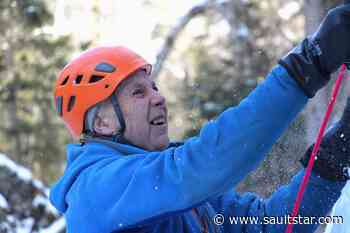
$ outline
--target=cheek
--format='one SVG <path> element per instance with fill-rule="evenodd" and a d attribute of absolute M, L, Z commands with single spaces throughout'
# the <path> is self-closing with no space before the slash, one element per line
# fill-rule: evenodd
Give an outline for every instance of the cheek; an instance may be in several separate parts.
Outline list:
<path fill-rule="evenodd" d="M 129 116 L 130 114 L 131 111 L 132 113 L 132 108 L 133 104 L 131 103 L 132 104 L 123 105 L 122 110 L 122 111 L 125 116 Z"/>
<path fill-rule="evenodd" d="M 133 131 L 138 131 L 141 129 L 149 128 L 148 115 L 146 104 L 134 102 L 126 108 L 125 112 L 122 114 L 125 114 L 126 122 L 129 123 L 130 127 Z"/>

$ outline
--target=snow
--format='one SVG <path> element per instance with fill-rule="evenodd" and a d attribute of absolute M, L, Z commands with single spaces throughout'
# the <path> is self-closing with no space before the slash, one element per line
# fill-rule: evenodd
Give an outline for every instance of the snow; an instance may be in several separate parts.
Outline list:
<path fill-rule="evenodd" d="M 19 179 L 20 179 L 27 183 L 32 182 L 33 186 L 42 191 L 48 196 L 49 190 L 39 181 L 33 178 L 32 174 L 29 169 L 26 168 L 22 166 L 18 165 L 11 160 L 3 154 L 0 154 L 0 167 L 2 166 L 7 168 L 17 175 Z"/>
<path fill-rule="evenodd" d="M 279 10 L 278 9 L 278 14 L 282 19 L 287 20 L 288 20 L 301 9 L 301 4 L 299 2 L 295 1 L 291 1 L 286 4 Z"/>
<path fill-rule="evenodd" d="M 331 224 L 327 226 L 325 233 L 349 233 L 350 225 L 350 207 L 349 209 L 350 203 L 350 181 L 348 181 L 346 185 L 342 191 L 342 195 L 341 196 L 333 208 L 332 212 L 332 216 L 342 216 L 343 218 L 343 224 Z"/>
<path fill-rule="evenodd" d="M 32 185 L 39 191 L 31 202 L 34 207 L 42 206 L 49 212 L 56 216 L 60 216 L 58 212 L 51 204 L 48 199 L 49 193 L 49 189 L 43 185 L 43 183 L 38 180 L 34 179 L 32 174 L 29 169 L 26 168 L 17 164 L 3 154 L 0 154 L 0 168 L 4 167 L 11 171 L 14 174 L 21 180 L 26 183 Z M 31 217 L 24 219 L 19 219 L 11 214 L 7 214 L 5 222 L 0 222 L 0 232 L 4 231 L 14 233 L 31 233 L 35 220 Z M 65 222 L 63 217 L 61 217 L 45 229 L 39 230 L 39 233 L 57 233 L 62 232 L 65 228 Z M 5 196 L 0 193 L 0 209 L 9 209 L 10 206 L 5 197 Z"/>
<path fill-rule="evenodd" d="M 8 168 L 16 174 L 21 179 L 27 182 L 28 182 L 33 179 L 32 176 L 31 172 L 27 169 L 23 167 L 16 164 L 5 156 L 6 155 L 0 154 L 0 166 L 3 166 Z"/>
<path fill-rule="evenodd" d="M 34 179 L 30 170 L 22 166 L 18 165 L 11 160 L 6 156 L 5 155 L 0 153 L 0 167 L 5 167 L 9 169 L 11 171 L 18 176 L 18 178 L 22 180 L 27 183 L 32 183 L 34 187 L 35 187 L 47 196 L 45 197 L 39 194 L 36 197 L 33 201 L 33 204 L 42 204 L 45 208 L 47 210 L 53 214 L 57 216 L 58 216 L 58 212 L 50 203 L 47 198 L 49 195 L 49 189 L 44 186 L 43 183 L 38 180 Z M 1 206 L 1 196 L 0 198 L 0 208 Z"/>
<path fill-rule="evenodd" d="M 16 228 L 14 233 L 31 233 L 32 231 L 33 226 L 34 222 L 34 219 L 32 218 L 28 218 L 23 220 L 22 220 L 20 225 Z"/>
<path fill-rule="evenodd" d="M 44 206 L 47 211 L 54 214 L 54 215 L 58 216 L 59 213 L 58 212 L 52 205 L 49 201 L 47 197 L 44 196 L 39 194 L 34 198 L 32 202 L 33 206 L 37 207 L 41 205 L 42 206 Z"/>
<path fill-rule="evenodd" d="M 22 220 L 19 220 L 15 217 L 11 215 L 9 215 L 5 217 L 7 218 L 5 219 L 8 221 L 0 224 L 0 232 L 2 232 L 1 230 L 6 230 L 6 232 L 15 233 L 32 233 L 32 229 L 34 224 L 34 219 L 30 217 Z"/>
<path fill-rule="evenodd" d="M 65 222 L 64 217 L 62 217 L 56 221 L 47 228 L 43 230 L 42 230 L 38 233 L 58 233 L 65 229 Z"/>
<path fill-rule="evenodd" d="M 33 200 L 32 202 L 33 206 L 37 207 L 41 205 L 46 205 L 47 203 L 47 199 L 44 197 L 40 195 L 37 195 Z"/>
<path fill-rule="evenodd" d="M 0 208 L 6 209 L 10 208 L 9 207 L 8 203 L 5 197 L 1 194 L 0 195 Z"/>

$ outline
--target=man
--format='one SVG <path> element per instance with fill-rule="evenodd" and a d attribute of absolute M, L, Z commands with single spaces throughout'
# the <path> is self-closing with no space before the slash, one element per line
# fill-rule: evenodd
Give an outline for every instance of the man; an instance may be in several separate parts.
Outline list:
<path fill-rule="evenodd" d="M 283 232 L 287 224 L 274 224 L 273 219 L 265 219 L 273 216 L 286 217 L 291 211 L 304 170 L 300 171 L 288 185 L 280 188 L 266 201 L 250 193 L 240 196 L 232 190 L 249 172 L 255 169 L 277 139 L 315 93 L 328 82 L 330 76 L 342 63 L 350 58 L 350 5 L 331 10 L 315 35 L 306 39 L 280 61 L 280 65 L 275 67 L 264 82 L 237 106 L 228 109 L 203 127 L 198 136 L 188 139 L 182 144 L 169 144 L 166 102 L 149 76 L 151 68 L 147 62 L 130 50 L 122 47 L 100 47 L 87 51 L 67 65 L 60 74 L 55 86 L 55 98 L 56 108 L 72 135 L 77 138 L 83 135 L 84 143 L 67 145 L 68 164 L 64 175 L 51 190 L 50 199 L 57 209 L 65 215 L 68 233 L 153 232 L 175 233 L 224 232 Z M 349 156 L 343 153 L 336 153 L 330 160 L 328 149 L 319 156 L 300 209 L 300 216 L 325 216 L 339 196 L 347 178 L 343 171 Z M 345 130 L 350 117 L 346 113 L 338 125 L 327 137 L 335 141 L 339 133 Z M 299 224 L 294 227 L 295 232 L 313 232 L 317 224 L 303 224 Z M 235 216 L 257 217 L 257 222 L 246 223 L 230 221 Z M 310 153 L 306 153 L 304 158 L 305 162 Z"/>

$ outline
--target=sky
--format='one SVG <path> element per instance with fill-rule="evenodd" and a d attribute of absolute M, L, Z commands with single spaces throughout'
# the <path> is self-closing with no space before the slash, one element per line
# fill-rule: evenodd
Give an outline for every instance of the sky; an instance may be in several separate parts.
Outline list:
<path fill-rule="evenodd" d="M 114 1 L 106 0 L 57 0 L 55 8 L 55 33 L 59 35 L 68 34 L 72 33 L 76 40 L 83 41 L 98 36 L 97 41 L 98 44 L 114 44 L 123 45 L 131 48 L 139 53 L 147 59 L 153 62 L 162 42 L 160 39 L 156 40 L 151 36 L 157 23 L 161 23 L 167 25 L 174 25 L 179 17 L 186 13 L 193 5 L 197 4 L 202 1 L 186 0 L 169 1 L 155 0 L 149 0 L 150 4 L 144 4 L 146 0 L 135 0 L 131 1 L 119 0 Z M 102 16 L 98 20 L 92 10 L 94 3 L 98 5 Z"/>

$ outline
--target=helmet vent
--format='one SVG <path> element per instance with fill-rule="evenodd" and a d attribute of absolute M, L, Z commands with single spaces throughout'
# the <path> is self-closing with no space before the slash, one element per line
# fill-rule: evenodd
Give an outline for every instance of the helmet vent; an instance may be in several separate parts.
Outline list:
<path fill-rule="evenodd" d="M 68 76 L 62 81 L 61 86 L 64 86 L 67 82 L 69 78 L 69 76 Z"/>
<path fill-rule="evenodd" d="M 107 63 L 98 63 L 100 64 L 96 65 L 95 70 L 99 72 L 112 73 L 116 70 L 115 66 L 112 65 Z"/>
<path fill-rule="evenodd" d="M 68 103 L 68 107 L 67 111 L 70 112 L 73 108 L 75 104 L 75 101 L 76 97 L 75 96 L 71 96 Z"/>
<path fill-rule="evenodd" d="M 74 84 L 80 84 L 83 78 L 83 75 L 78 75 L 74 81 Z"/>
<path fill-rule="evenodd" d="M 103 79 L 104 77 L 105 76 L 96 75 L 92 75 L 89 81 L 89 83 L 94 83 L 99 81 Z"/>
<path fill-rule="evenodd" d="M 61 96 L 57 96 L 56 99 L 56 109 L 59 115 L 62 116 L 62 107 L 63 97 Z"/>

